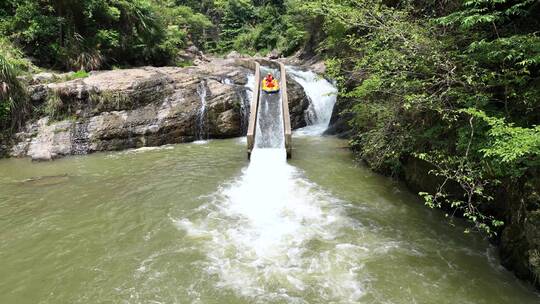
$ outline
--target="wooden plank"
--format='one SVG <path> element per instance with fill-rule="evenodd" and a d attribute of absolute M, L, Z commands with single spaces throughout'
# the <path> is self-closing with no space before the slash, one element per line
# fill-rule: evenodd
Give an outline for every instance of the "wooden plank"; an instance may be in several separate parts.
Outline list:
<path fill-rule="evenodd" d="M 250 158 L 252 151 L 254 147 L 256 131 L 256 124 L 258 108 L 260 96 L 260 87 L 261 83 L 260 74 L 260 63 L 253 61 L 251 61 L 247 64 L 251 66 L 255 69 L 255 82 L 253 90 L 253 97 L 251 103 L 249 121 L 247 135 L 247 142 L 248 158 Z"/>
<path fill-rule="evenodd" d="M 285 64 L 263 59 L 256 59 L 255 61 L 249 60 L 240 60 L 236 60 L 238 65 L 251 69 L 255 69 L 255 85 L 251 105 L 247 137 L 248 159 L 250 156 L 255 144 L 256 128 L 258 107 L 260 102 L 260 88 L 261 82 L 260 63 L 279 69 L 281 77 L 280 81 L 282 105 L 285 146 L 287 154 L 287 158 L 291 158 L 292 154 L 292 134 L 288 101 L 286 68 L 285 70 Z"/>
<path fill-rule="evenodd" d="M 284 63 L 279 63 L 280 68 L 281 80 L 282 99 L 283 119 L 284 126 L 285 146 L 287 153 L 287 158 L 292 158 L 292 133 L 291 128 L 289 108 L 288 103 L 287 82 L 286 69 Z"/>

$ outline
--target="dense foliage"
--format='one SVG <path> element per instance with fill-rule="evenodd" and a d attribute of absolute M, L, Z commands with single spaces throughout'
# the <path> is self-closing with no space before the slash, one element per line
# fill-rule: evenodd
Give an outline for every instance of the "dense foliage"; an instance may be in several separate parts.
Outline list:
<path fill-rule="evenodd" d="M 191 44 L 206 51 L 224 53 L 234 49 L 243 53 L 268 52 L 276 47 L 288 53 L 299 47 L 303 40 L 304 32 L 293 26 L 289 21 L 292 17 L 286 14 L 288 5 L 283 1 L 216 0 L 212 1 L 162 0 L 5 0 L 0 5 L 0 34 L 18 45 L 39 65 L 57 69 L 86 70 L 105 68 L 117 66 L 149 64 L 158 65 L 183 64 L 177 60 L 179 52 Z"/>
<path fill-rule="evenodd" d="M 390 3 L 386 1 L 368 0 L 364 1 L 315 1 L 302 5 L 302 9 L 314 17 L 323 18 L 322 28 L 325 38 L 318 48 L 330 58 L 331 73 L 340 81 L 341 96 L 348 102 L 354 118 L 352 122 L 354 129 L 353 147 L 376 170 L 400 174 L 404 163 L 414 156 L 432 164 L 431 173 L 439 179 L 440 187 L 429 193 L 422 193 L 428 205 L 458 212 L 470 220 L 483 231 L 493 235 L 502 221 L 486 214 L 499 186 L 509 190 L 526 182 L 528 173 L 537 169 L 540 163 L 540 71 L 540 26 L 539 22 L 540 8 L 537 1 L 471 0 L 456 3 L 455 9 L 448 11 L 449 3 L 436 1 Z"/>
<path fill-rule="evenodd" d="M 402 174 L 403 166 L 412 158 L 427 162 L 441 185 L 422 194 L 428 205 L 460 213 L 483 231 L 493 234 L 502 223 L 488 211 L 500 188 L 517 189 L 526 184 L 529 174 L 539 168 L 540 140 L 540 3 L 535 0 L 310 0 L 55 0 L 5 0 L 0 3 L 0 34 L 8 39 L 0 44 L 1 87 L 0 92 L 0 119 L 6 121 L 23 108 L 22 86 L 17 79 L 18 71 L 28 70 L 28 64 L 16 50 L 19 46 L 31 60 L 41 66 L 63 69 L 85 70 L 127 65 L 156 64 L 183 64 L 178 54 L 192 44 L 207 52 L 224 53 L 234 50 L 242 53 L 263 54 L 275 49 L 285 56 L 300 51 L 307 56 L 318 55 L 327 60 L 329 74 L 339 82 L 341 102 L 352 117 L 353 136 L 351 143 L 356 152 L 376 170 L 397 175 Z"/>
<path fill-rule="evenodd" d="M 22 47 L 31 58 L 41 65 L 62 69 L 94 69 L 129 64 L 133 65 L 149 63 L 159 65 L 169 64 L 174 61 L 176 53 L 190 42 L 198 43 L 202 36 L 202 32 L 212 24 L 204 15 L 192 11 L 190 7 L 178 5 L 173 1 L 165 0 L 76 0 L 72 1 L 58 0 L 7 0 L 0 3 L 0 33 Z"/>
<path fill-rule="evenodd" d="M 23 53 L 5 39 L 0 39 L 0 131 L 5 130 L 14 130 L 21 124 L 24 116 L 29 110 L 26 90 L 24 84 L 17 78 L 24 72 L 29 72 L 35 69 L 31 63 L 24 57 Z"/>
<path fill-rule="evenodd" d="M 24 85 L 17 77 L 29 71 L 31 64 L 25 57 L 40 67 L 49 69 L 83 71 L 141 65 L 180 65 L 191 64 L 190 59 L 183 56 L 183 50 L 193 45 L 207 52 L 225 53 L 234 50 L 244 53 L 267 52 L 277 47 L 289 54 L 303 43 L 303 33 L 286 21 L 293 18 L 286 14 L 287 3 L 277 0 L 206 0 L 200 1 L 182 0 L 5 0 L 0 2 L 0 61 L 1 68 L 0 115 L 0 130 L 12 129 L 20 121 L 27 109 Z"/>

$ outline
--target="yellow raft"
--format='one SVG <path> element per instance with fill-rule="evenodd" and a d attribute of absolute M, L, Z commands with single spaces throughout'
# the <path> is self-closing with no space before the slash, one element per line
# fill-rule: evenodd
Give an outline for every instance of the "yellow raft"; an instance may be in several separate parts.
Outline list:
<path fill-rule="evenodd" d="M 268 87 L 266 84 L 266 80 L 263 80 L 262 83 L 262 90 L 267 93 L 274 93 L 279 92 L 280 88 L 279 87 L 278 81 L 275 79 L 271 82 L 273 83 L 273 87 Z"/>

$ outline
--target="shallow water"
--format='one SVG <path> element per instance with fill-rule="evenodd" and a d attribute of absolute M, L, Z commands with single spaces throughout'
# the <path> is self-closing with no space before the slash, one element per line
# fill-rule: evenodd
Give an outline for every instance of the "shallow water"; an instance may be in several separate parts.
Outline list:
<path fill-rule="evenodd" d="M 256 162 L 277 155 L 253 155 L 256 166 L 248 167 L 243 139 L 206 142 L 68 158 L 49 163 L 32 163 L 26 160 L 1 160 L 0 166 L 0 303 L 496 303 L 538 303 L 540 299 L 529 286 L 520 282 L 500 266 L 494 250 L 478 236 L 463 234 L 461 224 L 451 228 L 440 213 L 425 208 L 417 198 L 399 185 L 354 163 L 344 141 L 332 138 L 303 137 L 294 139 L 294 157 L 287 165 L 281 156 L 270 162 Z"/>

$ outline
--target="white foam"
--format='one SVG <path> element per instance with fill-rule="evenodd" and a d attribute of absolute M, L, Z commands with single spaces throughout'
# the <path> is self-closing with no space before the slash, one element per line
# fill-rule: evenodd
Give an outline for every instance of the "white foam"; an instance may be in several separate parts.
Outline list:
<path fill-rule="evenodd" d="M 240 137 L 236 138 L 236 143 L 240 145 L 246 145 L 247 143 L 247 138 L 245 135 L 244 137 Z"/>
<path fill-rule="evenodd" d="M 114 153 L 117 155 L 130 154 L 143 153 L 147 152 L 163 150 L 167 150 L 174 149 L 174 146 L 170 145 L 165 145 L 161 146 L 145 147 L 144 147 L 128 150 L 118 153 Z"/>
<path fill-rule="evenodd" d="M 193 141 L 192 144 L 199 145 L 204 145 L 209 143 L 209 140 L 196 140 L 198 141 Z"/>
<path fill-rule="evenodd" d="M 187 232 L 188 237 L 201 242 L 207 257 L 205 268 L 210 274 L 218 274 L 219 280 L 216 287 L 232 289 L 240 295 L 252 298 L 253 302 L 283 301 L 290 303 L 307 303 L 306 296 L 310 294 L 335 303 L 348 303 L 358 300 L 363 294 L 355 264 L 359 255 L 366 253 L 353 244 L 342 244 L 335 240 L 344 228 L 353 226 L 351 219 L 345 216 L 338 201 L 315 185 L 304 179 L 298 169 L 287 164 L 285 149 L 255 149 L 252 154 L 251 163 L 237 180 L 221 188 L 201 210 L 205 213 L 193 219 L 176 219 L 177 227 Z M 324 249 L 311 248 L 319 243 L 324 244 Z"/>
<path fill-rule="evenodd" d="M 354 244 L 344 243 L 338 240 L 345 229 L 354 229 L 355 225 L 345 214 L 337 200 L 314 184 L 306 180 L 298 169 L 288 164 L 284 144 L 282 109 L 264 101 L 259 108 L 254 150 L 251 155 L 251 162 L 238 179 L 221 187 L 194 217 L 175 220 L 177 227 L 187 233 L 187 237 L 201 244 L 207 257 L 204 269 L 210 274 L 220 278 L 215 287 L 231 289 L 241 296 L 251 298 L 250 302 L 263 303 L 273 302 L 306 303 L 313 297 L 336 303 L 350 303 L 358 300 L 363 294 L 358 272 L 362 268 L 357 266 L 357 260 L 366 253 Z M 331 101 L 327 98 L 313 103 L 322 107 L 316 111 L 322 111 L 316 125 L 327 127 L 333 105 L 322 104 Z M 309 88 L 322 85 L 313 73 L 298 72 L 300 76 L 307 78 L 305 85 Z M 326 86 L 316 93 L 319 99 L 327 90 Z"/>
<path fill-rule="evenodd" d="M 309 111 L 313 117 L 310 117 L 310 125 L 295 132 L 296 135 L 304 136 L 321 135 L 327 128 L 330 121 L 337 96 L 337 88 L 331 83 L 324 78 L 310 71 L 304 71 L 298 70 L 292 67 L 287 67 L 288 74 L 302 86 L 305 92 L 311 101 L 311 107 Z"/>

